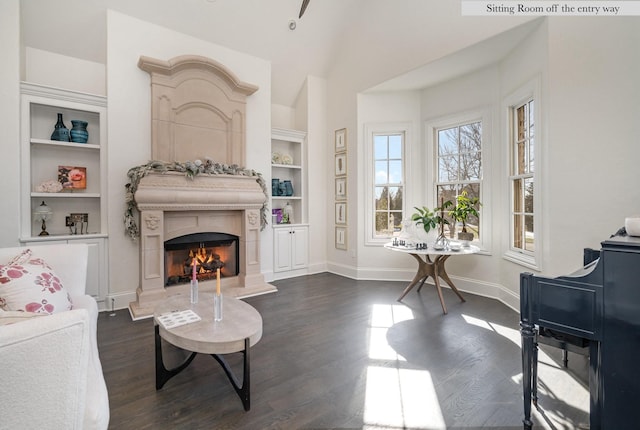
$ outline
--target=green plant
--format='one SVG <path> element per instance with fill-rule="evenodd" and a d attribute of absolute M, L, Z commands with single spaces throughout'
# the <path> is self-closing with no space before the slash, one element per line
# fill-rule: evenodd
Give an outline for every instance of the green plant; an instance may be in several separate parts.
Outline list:
<path fill-rule="evenodd" d="M 416 222 L 416 225 L 422 225 L 427 234 L 431 229 L 435 229 L 438 224 L 436 212 L 432 212 L 428 207 L 423 206 L 422 208 L 414 207 L 417 212 L 412 215 L 411 220 Z"/>
<path fill-rule="evenodd" d="M 467 233 L 466 222 L 470 215 L 477 217 L 479 216 L 478 209 L 481 204 L 478 197 L 469 198 L 466 191 L 461 191 L 463 192 L 456 197 L 456 204 L 454 208 L 447 213 L 455 220 L 462 223 L 462 232 Z"/>
<path fill-rule="evenodd" d="M 412 215 L 411 220 L 416 222 L 416 225 L 422 225 L 426 233 L 433 229 L 439 228 L 441 235 L 443 232 L 443 226 L 450 223 L 448 221 L 444 216 L 444 210 L 453 204 L 451 201 L 443 201 L 440 207 L 437 207 L 432 211 L 428 208 L 424 206 L 422 208 L 414 207 L 417 211 Z"/>

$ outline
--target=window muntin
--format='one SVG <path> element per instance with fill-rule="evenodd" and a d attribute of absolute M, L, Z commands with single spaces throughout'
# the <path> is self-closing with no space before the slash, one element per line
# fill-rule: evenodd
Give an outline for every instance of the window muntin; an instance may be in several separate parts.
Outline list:
<path fill-rule="evenodd" d="M 404 165 L 403 153 L 404 149 L 404 133 L 377 133 L 373 135 L 374 159 L 374 237 L 379 238 L 391 237 L 396 232 L 400 232 L 403 215 Z"/>
<path fill-rule="evenodd" d="M 513 129 L 511 138 L 512 144 L 512 160 L 510 168 L 510 179 L 512 183 L 512 189 L 511 216 L 512 220 L 511 243 L 510 248 L 514 251 L 532 255 L 535 251 L 534 206 L 535 186 L 534 182 L 535 160 L 534 152 L 535 146 L 535 129 L 534 112 L 535 106 L 533 98 L 525 102 L 512 107 Z"/>
<path fill-rule="evenodd" d="M 450 201 L 455 204 L 457 196 L 466 191 L 469 198 L 477 197 L 481 202 L 482 158 L 482 121 L 474 121 L 436 130 L 436 171 L 436 181 L 435 185 L 437 201 L 435 206 L 440 206 L 443 201 Z M 478 217 L 470 216 L 466 222 L 467 232 L 473 232 L 476 240 L 480 240 L 480 221 Z M 448 217 L 450 224 L 444 226 L 445 234 L 452 237 L 463 228 L 460 224 L 455 226 L 453 221 Z"/>

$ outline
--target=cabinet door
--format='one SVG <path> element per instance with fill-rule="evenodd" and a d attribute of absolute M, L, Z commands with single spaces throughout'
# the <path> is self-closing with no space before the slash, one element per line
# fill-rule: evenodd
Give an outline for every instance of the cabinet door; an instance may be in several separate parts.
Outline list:
<path fill-rule="evenodd" d="M 107 285 L 106 265 L 105 260 L 106 251 L 105 240 L 100 238 L 96 239 L 88 239 L 70 240 L 69 243 L 78 242 L 88 244 L 88 258 L 87 277 L 86 294 L 93 296 L 98 301 L 103 300 L 106 293 Z"/>
<path fill-rule="evenodd" d="M 305 227 L 297 227 L 292 230 L 291 238 L 292 248 L 291 264 L 293 269 L 305 268 L 308 264 L 308 229 Z"/>
<path fill-rule="evenodd" d="M 293 235 L 290 229 L 285 229 L 279 228 L 274 230 L 274 272 L 279 272 L 289 270 L 291 269 L 291 256 L 292 248 L 291 244 Z"/>

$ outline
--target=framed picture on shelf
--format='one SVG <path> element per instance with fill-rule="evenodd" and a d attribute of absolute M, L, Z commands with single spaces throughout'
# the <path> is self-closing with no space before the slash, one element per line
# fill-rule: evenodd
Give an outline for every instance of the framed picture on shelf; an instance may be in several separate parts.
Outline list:
<path fill-rule="evenodd" d="M 347 147 L 347 133 L 346 128 L 344 128 L 335 131 L 335 150 L 337 153 L 346 151 Z"/>
<path fill-rule="evenodd" d="M 335 223 L 338 224 L 346 224 L 347 216 L 346 212 L 347 210 L 346 202 L 341 202 L 339 203 L 335 203 Z"/>
<path fill-rule="evenodd" d="M 342 177 L 340 178 L 336 178 L 335 181 L 335 196 L 336 200 L 345 200 L 347 196 L 347 190 L 346 177 Z"/>
<path fill-rule="evenodd" d="M 66 166 L 58 166 L 58 181 L 62 184 L 63 190 L 86 189 L 87 183 L 87 176 L 86 167 Z"/>
<path fill-rule="evenodd" d="M 347 234 L 346 227 L 335 227 L 335 248 L 338 249 L 346 250 L 347 248 Z"/>
<path fill-rule="evenodd" d="M 342 153 L 340 154 L 336 154 L 335 157 L 335 176 L 342 176 L 346 175 L 347 171 L 346 169 L 347 159 L 346 153 Z"/>

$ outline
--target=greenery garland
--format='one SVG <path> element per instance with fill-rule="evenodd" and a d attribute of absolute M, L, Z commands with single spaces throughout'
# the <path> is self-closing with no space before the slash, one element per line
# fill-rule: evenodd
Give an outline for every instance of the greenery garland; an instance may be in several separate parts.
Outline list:
<path fill-rule="evenodd" d="M 211 158 L 206 158 L 204 163 L 200 160 L 181 162 L 167 162 L 154 160 L 150 161 L 146 164 L 137 166 L 130 169 L 127 174 L 129 181 L 125 186 L 126 190 L 125 198 L 126 206 L 124 217 L 125 232 L 130 238 L 134 240 L 138 238 L 140 234 L 138 226 L 135 219 L 134 214 L 137 209 L 134 197 L 141 179 L 150 173 L 180 172 L 185 174 L 187 178 L 192 179 L 199 174 L 218 175 L 236 175 L 252 177 L 256 177 L 256 182 L 260 185 L 265 196 L 265 201 L 261 209 L 261 231 L 267 226 L 267 210 L 268 194 L 265 182 L 261 174 L 251 169 L 247 169 L 240 167 L 235 164 L 231 165 L 215 162 Z"/>

